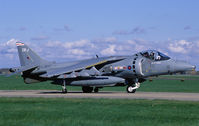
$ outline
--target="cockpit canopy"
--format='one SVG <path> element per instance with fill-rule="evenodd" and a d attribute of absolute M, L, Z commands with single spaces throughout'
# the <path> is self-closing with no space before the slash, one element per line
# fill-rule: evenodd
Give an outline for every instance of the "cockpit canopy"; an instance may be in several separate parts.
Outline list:
<path fill-rule="evenodd" d="M 146 51 L 141 52 L 141 55 L 152 60 L 159 61 L 165 60 L 169 60 L 171 58 L 162 53 L 155 50 L 148 50 Z"/>

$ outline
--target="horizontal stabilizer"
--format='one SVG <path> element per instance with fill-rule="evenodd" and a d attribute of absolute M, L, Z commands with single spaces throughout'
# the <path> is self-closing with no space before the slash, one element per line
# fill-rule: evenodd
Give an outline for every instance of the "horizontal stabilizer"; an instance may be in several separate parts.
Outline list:
<path fill-rule="evenodd" d="M 8 74 L 6 74 L 6 76 L 10 76 L 23 72 L 36 69 L 38 66 L 32 65 L 27 65 L 29 66 L 25 66 L 12 68 L 9 69 L 10 73 Z"/>

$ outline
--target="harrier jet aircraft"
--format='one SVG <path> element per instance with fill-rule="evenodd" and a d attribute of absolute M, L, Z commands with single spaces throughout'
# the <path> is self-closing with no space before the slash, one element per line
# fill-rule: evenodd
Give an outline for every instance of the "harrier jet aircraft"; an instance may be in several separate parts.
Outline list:
<path fill-rule="evenodd" d="M 196 67 L 185 62 L 179 61 L 174 60 L 160 52 L 154 50 L 150 50 L 138 53 L 133 55 L 127 56 L 123 56 L 99 57 L 83 60 L 71 62 L 61 63 L 50 62 L 45 60 L 41 58 L 26 45 L 20 42 L 17 42 L 18 53 L 20 61 L 21 67 L 11 68 L 8 70 L 12 73 L 10 75 L 20 73 L 23 78 L 25 83 L 28 84 L 46 81 L 51 81 L 52 84 L 58 85 L 62 85 L 62 92 L 65 93 L 67 92 L 66 86 L 81 86 L 84 93 L 98 92 L 99 88 L 107 86 L 127 86 L 126 90 L 129 93 L 135 93 L 136 89 L 140 87 L 140 83 L 144 82 L 148 77 L 169 74 L 192 70 Z"/>

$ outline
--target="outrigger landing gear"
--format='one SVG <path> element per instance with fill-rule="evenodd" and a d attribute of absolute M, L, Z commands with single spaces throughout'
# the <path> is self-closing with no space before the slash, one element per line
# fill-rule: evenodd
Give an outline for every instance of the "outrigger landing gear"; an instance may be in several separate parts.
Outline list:
<path fill-rule="evenodd" d="M 62 91 L 62 93 L 67 93 L 66 84 L 65 80 L 63 80 Z"/>
<path fill-rule="evenodd" d="M 140 86 L 140 83 L 138 82 L 134 84 L 136 86 L 129 85 L 129 87 L 128 85 L 126 89 L 128 93 L 135 93 L 137 88 L 141 87 Z"/>

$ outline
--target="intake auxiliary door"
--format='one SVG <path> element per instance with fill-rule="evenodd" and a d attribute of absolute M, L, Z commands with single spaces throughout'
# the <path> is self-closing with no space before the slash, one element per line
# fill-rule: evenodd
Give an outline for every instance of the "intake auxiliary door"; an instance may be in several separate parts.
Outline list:
<path fill-rule="evenodd" d="M 145 76 L 150 75 L 148 74 L 152 72 L 151 66 L 152 68 L 152 64 L 150 63 L 152 63 L 150 59 L 146 59 L 146 58 L 141 61 L 142 72 Z"/>

